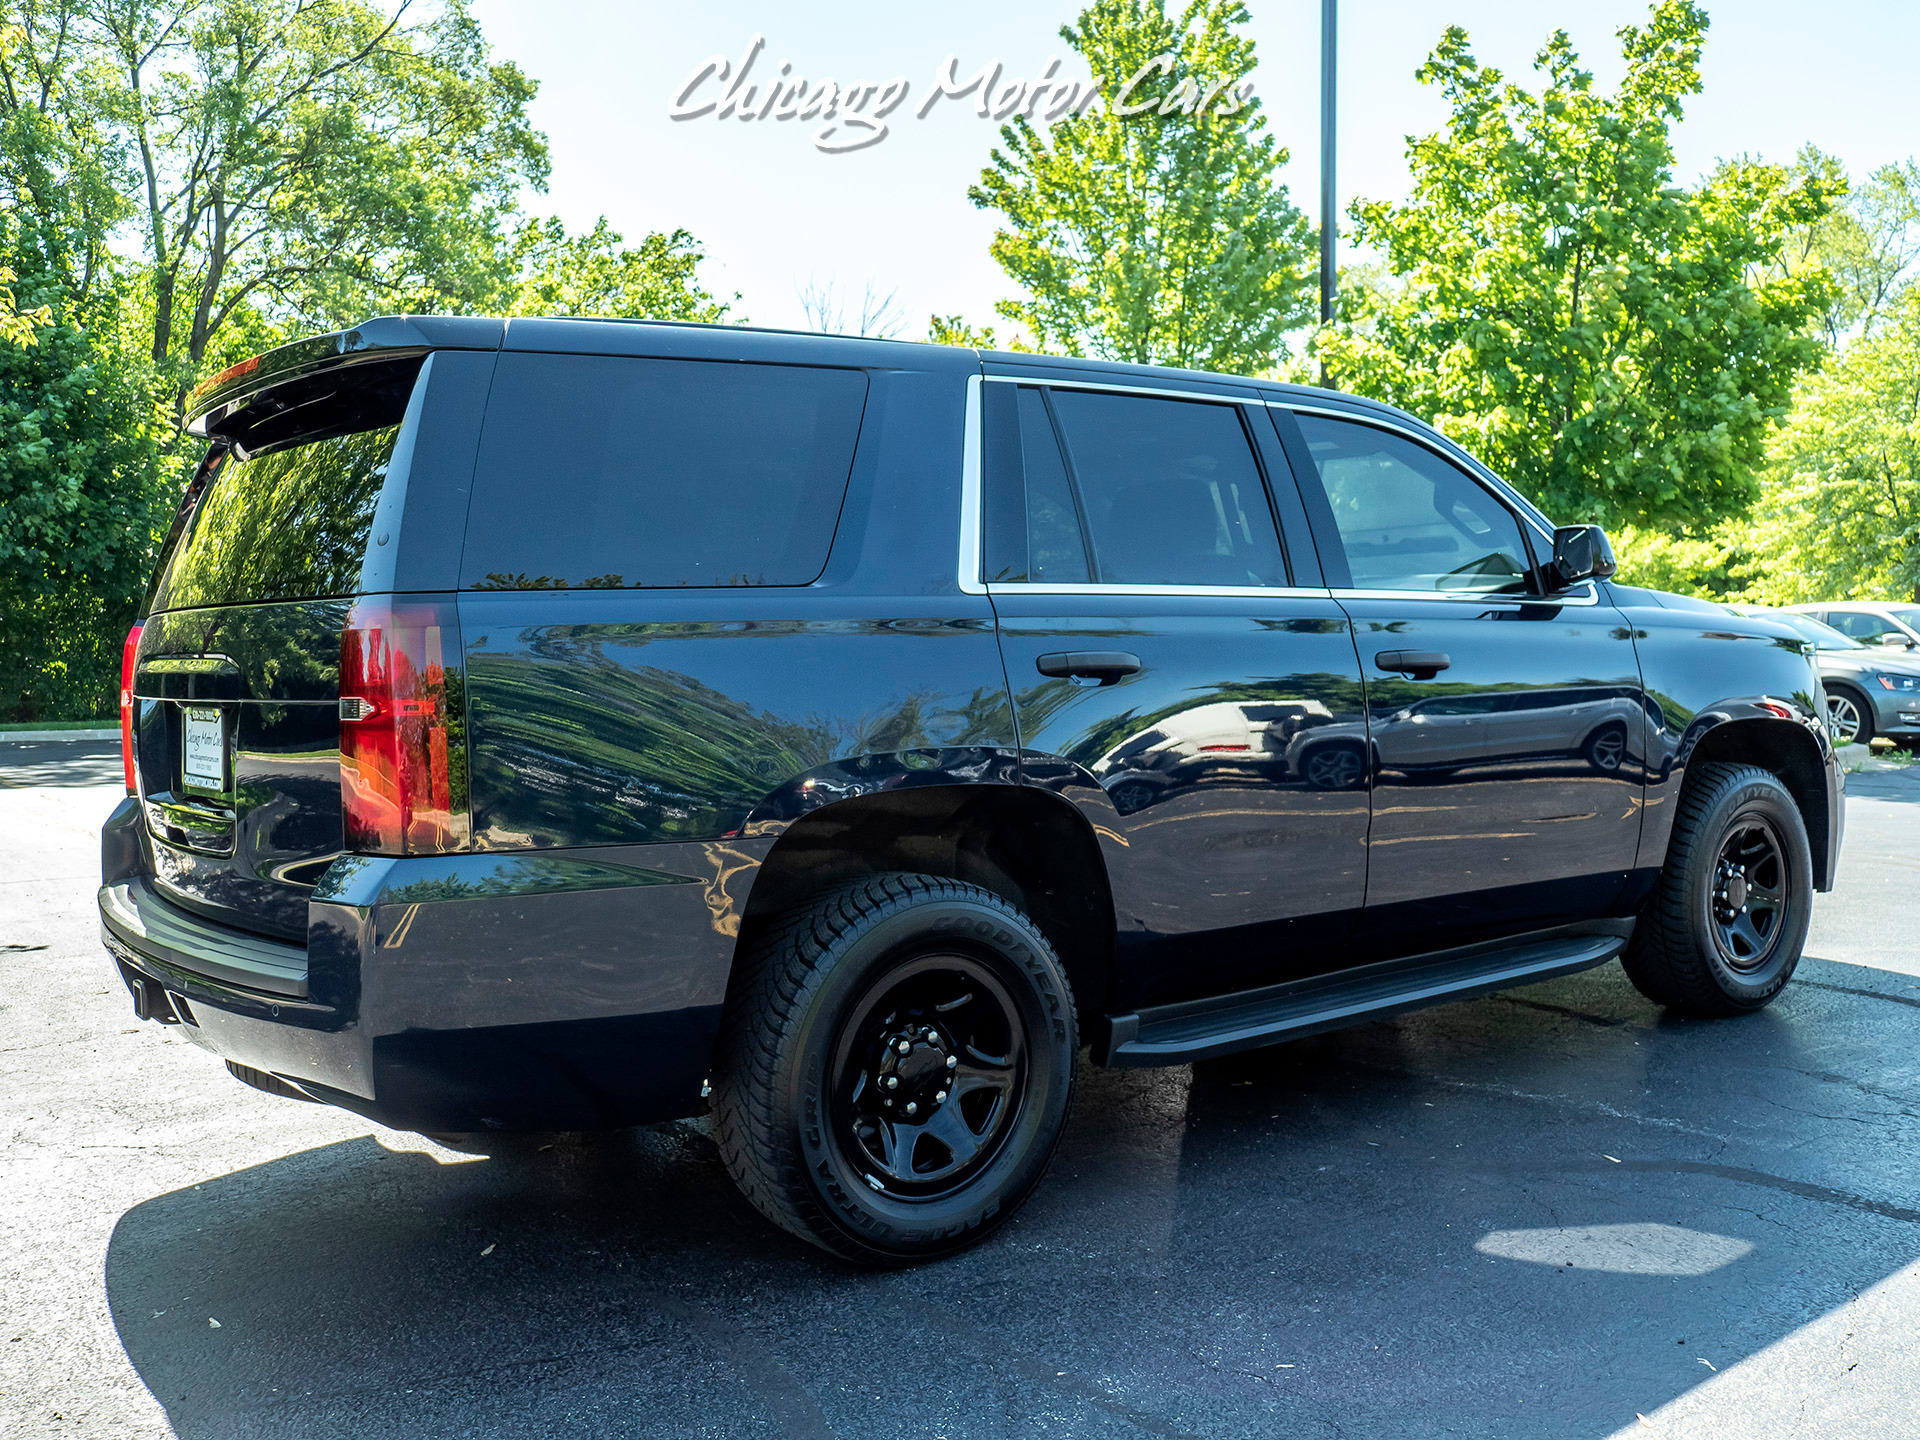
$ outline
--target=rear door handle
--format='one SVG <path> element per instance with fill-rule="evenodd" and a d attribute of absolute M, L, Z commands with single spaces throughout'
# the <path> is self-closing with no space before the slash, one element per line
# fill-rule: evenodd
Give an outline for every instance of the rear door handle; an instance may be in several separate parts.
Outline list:
<path fill-rule="evenodd" d="M 1450 657 L 1443 652 L 1408 650 L 1386 650 L 1376 653 L 1376 664 L 1381 671 L 1405 673 L 1417 678 L 1431 678 L 1440 671 L 1450 668 Z"/>
<path fill-rule="evenodd" d="M 1096 678 L 1103 685 L 1115 684 L 1123 677 L 1138 673 L 1143 667 L 1138 656 L 1129 652 L 1109 651 L 1076 651 L 1072 652 L 1052 652 L 1038 655 L 1035 666 L 1042 675 L 1058 678 Z"/>

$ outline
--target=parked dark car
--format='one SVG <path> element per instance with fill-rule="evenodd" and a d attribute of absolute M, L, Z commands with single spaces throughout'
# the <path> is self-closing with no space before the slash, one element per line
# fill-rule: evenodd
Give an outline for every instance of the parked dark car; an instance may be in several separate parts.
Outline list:
<path fill-rule="evenodd" d="M 1733 606 L 1734 613 L 1774 619 L 1797 631 L 1812 648 L 1825 691 L 1832 732 L 1837 745 L 1868 745 L 1877 736 L 1885 736 L 1897 746 L 1912 750 L 1920 741 L 1920 662 L 1908 656 L 1904 647 L 1862 642 L 1802 611 L 1770 610 L 1755 606 Z"/>
<path fill-rule="evenodd" d="M 1410 415 L 1334 392 L 1208 374 L 856 339 L 647 322 L 387 318 L 269 353 L 214 376 L 191 398 L 191 427 L 208 438 L 125 656 L 126 797 L 103 831 L 102 933 L 143 1017 L 178 1025 L 250 1085 L 430 1133 L 621 1126 L 710 1111 L 719 1154 L 767 1217 L 843 1257 L 894 1264 L 954 1251 L 1006 1220 L 1038 1180 L 1062 1132 L 1083 1044 L 1101 1066 L 1188 1062 L 1621 960 L 1646 995 L 1689 1014 L 1730 1015 L 1767 1005 L 1796 968 L 1814 891 L 1832 885 L 1844 814 L 1820 681 L 1799 635 L 1775 623 L 1620 584 L 1601 532 L 1553 525 L 1484 467 Z M 1468 696 L 1464 723 L 1415 724 Z"/>

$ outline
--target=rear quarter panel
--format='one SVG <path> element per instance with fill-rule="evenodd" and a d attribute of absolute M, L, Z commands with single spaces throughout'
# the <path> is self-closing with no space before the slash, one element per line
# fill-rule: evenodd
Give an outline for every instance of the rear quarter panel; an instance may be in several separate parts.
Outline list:
<path fill-rule="evenodd" d="M 930 371 L 874 371 L 847 494 L 826 569 L 813 586 L 667 590 L 470 591 L 460 597 L 474 760 L 474 835 L 482 849 L 503 849 L 693 841 L 777 834 L 789 822 L 836 799 L 910 784 L 1017 780 L 1015 736 L 989 601 L 960 591 L 956 580 L 966 379 L 978 369 L 970 351 L 932 351 Z"/>

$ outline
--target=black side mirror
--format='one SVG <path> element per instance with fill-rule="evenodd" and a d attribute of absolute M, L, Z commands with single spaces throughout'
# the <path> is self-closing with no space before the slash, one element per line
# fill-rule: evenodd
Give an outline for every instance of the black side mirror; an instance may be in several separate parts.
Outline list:
<path fill-rule="evenodd" d="M 1611 578 L 1617 572 L 1617 562 L 1604 530 L 1595 524 L 1558 527 L 1555 532 L 1553 557 L 1549 570 L 1549 580 L 1554 588 L 1564 588 L 1583 580 Z"/>

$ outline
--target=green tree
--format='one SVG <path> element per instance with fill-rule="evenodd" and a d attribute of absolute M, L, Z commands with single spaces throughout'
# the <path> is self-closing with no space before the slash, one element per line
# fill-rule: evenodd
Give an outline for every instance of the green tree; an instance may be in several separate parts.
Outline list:
<path fill-rule="evenodd" d="M 16 0 L 0 11 L 0 261 L 19 311 L 34 320 L 34 349 L 0 344 L 0 718 L 77 718 L 112 713 L 120 644 L 151 567 L 156 527 L 164 525 L 178 483 L 170 420 L 152 401 L 158 377 L 146 355 L 144 313 L 108 242 L 128 208 L 116 189 L 116 146 L 85 97 L 92 79 L 76 41 L 77 8 L 57 0 Z"/>
<path fill-rule="evenodd" d="M 562 222 L 553 218 L 525 222 L 515 234 L 507 256 L 510 277 L 492 307 L 512 315 L 595 316 L 717 323 L 744 323 L 728 302 L 719 300 L 700 285 L 696 272 L 705 252 L 686 230 L 649 233 L 637 247 L 628 247 L 602 216 L 589 233 L 569 236 Z"/>
<path fill-rule="evenodd" d="M 1746 584 L 1739 571 L 1748 557 L 1745 521 L 1723 522 L 1701 536 L 1629 525 L 1618 528 L 1611 538 L 1620 563 L 1619 578 L 1622 583 L 1723 601 L 1739 598 Z"/>
<path fill-rule="evenodd" d="M 989 253 L 1027 295 L 997 305 L 999 315 L 1025 327 L 1038 348 L 1079 355 L 1241 372 L 1266 371 L 1287 354 L 1285 336 L 1309 318 L 1314 268 L 1309 227 L 1274 177 L 1289 155 L 1268 133 L 1258 100 L 1241 98 L 1240 88 L 1254 65 L 1254 45 L 1239 29 L 1249 17 L 1241 0 L 1190 0 L 1173 20 L 1161 0 L 1096 0 L 1059 34 L 1102 81 L 1108 104 L 1059 119 L 1045 135 L 1022 113 L 1002 128 L 991 164 L 968 193 L 974 204 L 1004 216 Z M 1125 83 L 1144 69 L 1149 74 L 1130 99 L 1156 101 L 1139 113 L 1122 115 L 1114 102 Z"/>
<path fill-rule="evenodd" d="M 1749 598 L 1773 604 L 1847 597 L 1920 598 L 1920 287 L 1909 286 L 1891 307 L 1876 332 L 1859 339 L 1804 385 L 1792 418 L 1774 442 L 1761 501 L 1748 528 L 1751 559 L 1741 570 Z"/>
<path fill-rule="evenodd" d="M 1699 61 L 1708 17 L 1691 0 L 1659 0 L 1646 23 L 1619 31 L 1627 71 L 1616 94 L 1597 92 L 1563 31 L 1554 34 L 1534 62 L 1545 83 L 1532 94 L 1475 62 L 1464 30 L 1450 27 L 1417 78 L 1440 87 L 1452 110 L 1446 130 L 1409 142 L 1414 192 L 1407 203 L 1356 202 L 1357 238 L 1382 253 L 1393 284 L 1356 297 L 1343 324 L 1320 337 L 1317 348 L 1338 384 L 1426 414 L 1555 515 L 1659 527 L 1702 525 L 1750 506 L 1767 435 L 1788 410 L 1795 378 L 1820 359 L 1813 323 L 1828 300 L 1823 271 L 1768 275 L 1790 230 L 1816 222 L 1832 203 L 1830 180 L 1745 161 L 1729 163 L 1692 191 L 1673 184 L 1669 128 L 1700 84 Z"/>
<path fill-rule="evenodd" d="M 1842 162 L 1809 144 L 1796 157 L 1795 170 L 1845 198 L 1825 215 L 1791 230 L 1777 265 L 1779 273 L 1796 276 L 1822 269 L 1832 283 L 1831 299 L 1822 320 L 1827 344 L 1837 348 L 1854 334 L 1871 333 L 1911 279 L 1920 256 L 1920 164 L 1913 159 L 1878 167 L 1864 185 L 1851 188 Z"/>
<path fill-rule="evenodd" d="M 142 370 L 140 352 L 127 353 L 111 330 L 82 324 L 70 311 L 39 331 L 34 349 L 0 346 L 0 719 L 79 718 L 112 713 L 120 647 L 153 561 L 155 533 L 167 523 L 178 478 L 166 455 L 173 427 L 152 401 L 151 370 Z M 95 309 L 111 320 L 116 308 L 96 303 Z M 49 294 L 57 282 L 42 279 Z"/>
<path fill-rule="evenodd" d="M 75 5 L 74 41 L 101 80 L 80 98 L 100 106 L 135 167 L 137 219 L 151 288 L 153 360 L 197 373 L 220 329 L 245 307 L 271 314 L 287 329 L 331 329 L 378 310 L 444 308 L 493 285 L 498 237 L 523 185 L 545 183 L 547 149 L 524 113 L 536 87 L 513 64 L 494 61 L 464 0 L 445 0 L 423 21 L 409 24 L 405 0 L 389 12 L 363 0 L 130 0 L 112 5 Z"/>
<path fill-rule="evenodd" d="M 993 327 L 974 327 L 958 314 L 948 316 L 932 315 L 929 321 L 928 342 L 937 344 L 989 349 L 998 348 Z"/>
<path fill-rule="evenodd" d="M 51 308 L 45 305 L 21 312 L 10 284 L 18 278 L 12 269 L 0 264 L 0 342 L 26 348 L 37 344 L 36 330 L 51 323 Z"/>
<path fill-rule="evenodd" d="M 66 300 L 84 311 L 117 269 L 110 246 L 114 228 L 130 213 L 130 175 L 122 150 L 105 119 L 96 70 L 78 36 L 87 27 L 76 0 L 0 0 L 0 245 L 18 259 L 13 267 L 39 281 L 52 277 Z"/>

